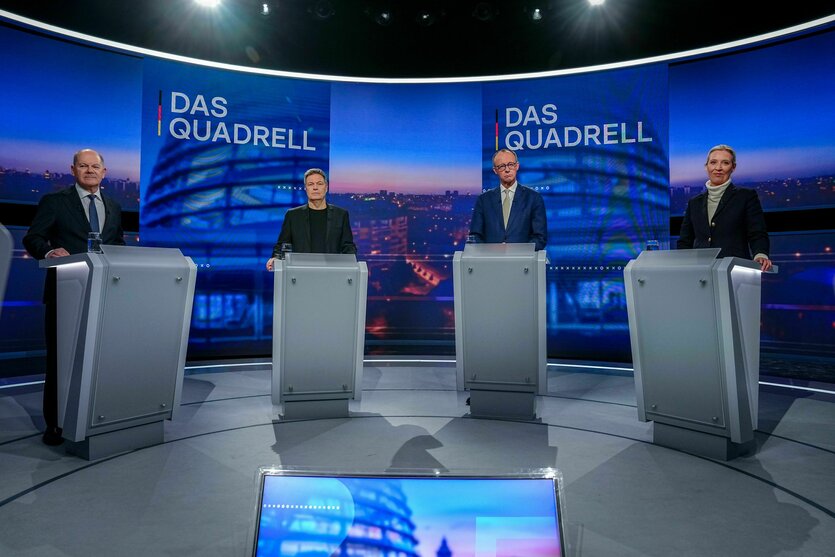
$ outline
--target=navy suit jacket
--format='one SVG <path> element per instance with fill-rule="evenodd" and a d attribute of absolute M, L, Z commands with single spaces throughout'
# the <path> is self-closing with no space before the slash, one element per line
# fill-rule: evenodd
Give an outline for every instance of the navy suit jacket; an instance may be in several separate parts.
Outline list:
<path fill-rule="evenodd" d="M 274 255 L 278 254 L 282 243 L 291 243 L 294 252 L 303 253 L 311 253 L 312 248 L 311 243 L 309 214 L 311 210 L 307 204 L 290 209 L 286 213 L 278 239 L 273 251 Z M 353 240 L 348 211 L 332 204 L 326 204 L 327 222 L 325 243 L 326 247 L 326 253 L 339 254 L 355 254 L 357 250 Z"/>
<path fill-rule="evenodd" d="M 685 212 L 677 245 L 678 249 L 721 247 L 720 257 L 737 257 L 748 259 L 759 253 L 769 254 L 770 244 L 762 209 L 756 190 L 739 188 L 730 183 L 721 198 L 712 221 L 708 221 L 707 205 L 708 195 L 706 191 L 690 199 Z"/>
<path fill-rule="evenodd" d="M 474 207 L 470 229 L 470 234 L 474 235 L 483 243 L 535 243 L 537 251 L 544 249 L 547 243 L 547 219 L 544 201 L 540 193 L 518 184 L 511 207 L 507 228 L 505 229 L 502 211 L 501 185 L 482 193 L 478 198 Z"/>
<path fill-rule="evenodd" d="M 39 260 L 44 258 L 49 251 L 62 247 L 71 254 L 83 253 L 87 251 L 88 235 L 91 230 L 83 205 L 74 185 L 68 188 L 42 196 L 32 223 L 23 241 L 24 246 L 30 255 Z M 109 245 L 125 245 L 121 221 L 121 208 L 117 202 L 99 190 L 105 209 L 104 226 L 101 235 L 102 243 Z"/>

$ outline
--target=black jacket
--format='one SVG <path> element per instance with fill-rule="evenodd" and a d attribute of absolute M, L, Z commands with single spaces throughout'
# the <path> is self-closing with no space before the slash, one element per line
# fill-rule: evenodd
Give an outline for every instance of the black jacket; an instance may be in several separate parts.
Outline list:
<path fill-rule="evenodd" d="M 281 243 L 291 243 L 293 252 L 302 253 L 311 253 L 311 244 L 309 214 L 311 210 L 307 204 L 287 210 L 278 239 L 273 251 L 274 255 L 280 252 Z M 357 250 L 353 240 L 348 211 L 331 204 L 326 204 L 327 222 L 325 243 L 326 247 L 326 253 L 341 254 L 355 254 Z"/>
<path fill-rule="evenodd" d="M 30 255 L 39 260 L 44 258 L 49 251 L 62 247 L 71 254 L 86 252 L 90 227 L 85 211 L 76 189 L 74 185 L 63 190 L 45 195 L 41 199 L 33 221 L 23 241 L 24 246 Z M 101 235 L 102 243 L 109 245 L 125 245 L 121 221 L 121 208 L 117 202 L 99 190 L 105 209 L 104 226 Z"/>
<path fill-rule="evenodd" d="M 756 190 L 739 188 L 730 183 L 721 198 L 712 221 L 708 223 L 707 210 L 708 195 L 706 191 L 690 199 L 685 212 L 677 245 L 678 249 L 721 247 L 720 257 L 738 257 L 748 259 L 759 253 L 769 255 L 770 245 L 762 209 Z"/>

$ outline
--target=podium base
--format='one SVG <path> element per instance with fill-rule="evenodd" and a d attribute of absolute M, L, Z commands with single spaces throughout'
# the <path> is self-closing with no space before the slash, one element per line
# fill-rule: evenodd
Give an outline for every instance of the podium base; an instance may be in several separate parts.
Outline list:
<path fill-rule="evenodd" d="M 728 461 L 743 455 L 752 454 L 756 447 L 755 439 L 745 443 L 734 443 L 729 438 L 661 423 L 654 421 L 653 436 L 653 443 L 659 445 L 683 451 L 688 453 L 719 460 Z"/>
<path fill-rule="evenodd" d="M 470 415 L 475 417 L 513 419 L 530 421 L 536 419 L 535 412 L 535 393 L 529 392 L 514 392 L 479 390 L 470 390 Z"/>
<path fill-rule="evenodd" d="M 332 418 L 345 418 L 349 417 L 348 399 L 337 399 L 333 400 L 325 400 L 283 401 L 283 413 L 279 418 L 287 420 L 321 419 Z"/>
<path fill-rule="evenodd" d="M 160 444 L 164 441 L 164 433 L 163 420 L 115 431 L 89 436 L 84 440 L 79 442 L 66 442 L 65 445 L 67 453 L 89 460 L 96 460 L 137 449 Z"/>

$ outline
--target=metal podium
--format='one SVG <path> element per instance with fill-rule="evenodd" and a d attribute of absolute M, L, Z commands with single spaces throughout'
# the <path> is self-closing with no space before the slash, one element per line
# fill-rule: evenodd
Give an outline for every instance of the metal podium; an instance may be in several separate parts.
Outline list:
<path fill-rule="evenodd" d="M 41 268 L 55 268 L 57 281 L 58 426 L 62 428 L 68 451 L 91 460 L 163 442 L 163 420 L 173 418 L 179 408 L 197 267 L 177 249 L 102 245 L 100 253 L 84 253 L 40 261 Z"/>
<path fill-rule="evenodd" d="M 546 251 L 535 251 L 534 244 L 466 244 L 463 252 L 455 252 L 453 264 L 457 375 L 458 390 L 470 389 L 470 412 L 472 416 L 535 419 L 535 396 L 546 392 L 547 348 L 545 318 Z"/>
<path fill-rule="evenodd" d="M 0 223 L 0 314 L 2 314 L 2 309 L 7 281 L 11 264 L 11 258 L 13 246 L 13 241 L 11 236 L 7 229 Z"/>
<path fill-rule="evenodd" d="M 347 417 L 349 398 L 360 398 L 363 363 L 368 272 L 366 264 L 351 254 L 316 254 L 288 253 L 285 260 L 275 260 L 274 293 L 272 403 L 283 405 L 283 419 Z"/>
<path fill-rule="evenodd" d="M 646 251 L 627 264 L 624 272 L 639 420 L 654 421 L 653 443 L 727 461 L 754 448 L 753 431 L 757 428 L 761 270 L 757 263 L 739 258 L 717 259 L 719 248 L 671 251 Z"/>

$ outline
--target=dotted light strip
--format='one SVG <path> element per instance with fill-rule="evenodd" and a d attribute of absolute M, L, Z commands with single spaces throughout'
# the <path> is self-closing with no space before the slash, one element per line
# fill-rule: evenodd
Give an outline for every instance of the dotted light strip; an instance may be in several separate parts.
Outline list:
<path fill-rule="evenodd" d="M 612 270 L 622 271 L 624 267 L 622 266 L 549 266 L 549 270 L 584 270 L 593 271 L 597 270 L 602 271 L 614 271 Z"/>
<path fill-rule="evenodd" d="M 337 505 L 304 505 L 282 504 L 262 504 L 263 508 L 283 509 L 304 510 L 341 510 L 341 507 Z"/>

